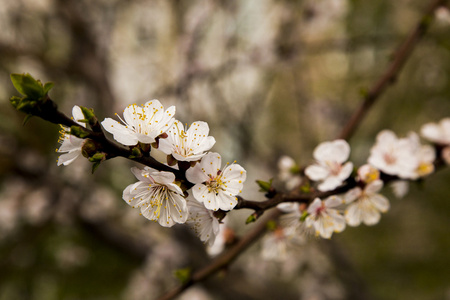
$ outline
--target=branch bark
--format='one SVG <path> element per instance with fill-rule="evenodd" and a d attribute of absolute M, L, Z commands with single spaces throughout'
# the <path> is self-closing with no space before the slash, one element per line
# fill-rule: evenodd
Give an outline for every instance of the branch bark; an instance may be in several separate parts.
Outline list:
<path fill-rule="evenodd" d="M 369 110 L 384 91 L 395 82 L 407 60 L 418 43 L 425 34 L 430 26 L 434 12 L 438 8 L 446 4 L 448 0 L 435 0 L 429 5 L 421 19 L 412 32 L 401 45 L 394 54 L 393 60 L 381 77 L 373 86 L 369 91 L 362 104 L 354 113 L 338 137 L 347 140 L 351 138 L 353 134 Z M 273 210 L 268 218 L 259 222 L 254 229 L 245 235 L 239 243 L 221 255 L 206 266 L 196 272 L 191 276 L 190 280 L 165 294 L 158 300 L 170 300 L 181 294 L 185 290 L 196 283 L 204 280 L 218 271 L 226 267 L 233 262 L 236 257 L 242 253 L 245 249 L 259 238 L 265 230 L 267 222 L 276 218 L 281 214 L 278 210 Z M 255 201 L 248 201 L 240 198 L 237 208 L 251 208 L 258 212 L 258 209 L 267 209 L 274 206 L 283 200 L 289 202 L 289 196 L 280 194 L 266 201 L 259 202 Z M 306 196 L 304 200 L 311 200 L 311 197 L 318 196 L 327 196 L 318 193 Z M 303 198 L 300 195 L 296 201 L 302 202 Z M 337 193 L 336 189 L 333 193 Z"/>
<path fill-rule="evenodd" d="M 340 139 L 349 140 L 369 110 L 384 91 L 391 85 L 395 83 L 404 65 L 410 56 L 416 46 L 428 30 L 433 19 L 435 10 L 442 6 L 446 5 L 447 0 L 433 0 L 430 4 L 423 15 L 421 19 L 410 34 L 394 53 L 392 61 L 386 70 L 376 83 L 371 88 L 364 98 L 359 108 L 352 115 L 339 136 Z"/>

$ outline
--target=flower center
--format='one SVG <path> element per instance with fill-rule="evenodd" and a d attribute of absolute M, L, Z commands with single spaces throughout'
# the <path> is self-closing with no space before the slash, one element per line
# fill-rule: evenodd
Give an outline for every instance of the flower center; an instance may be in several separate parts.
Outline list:
<path fill-rule="evenodd" d="M 225 186 L 223 181 L 222 180 L 221 171 L 218 171 L 218 173 L 215 177 L 211 175 L 209 175 L 210 179 L 206 182 L 206 184 L 208 187 L 208 191 L 209 193 L 213 192 L 217 195 L 218 195 L 219 190 L 225 191 Z"/>
<path fill-rule="evenodd" d="M 384 159 L 387 164 L 390 165 L 395 164 L 397 159 L 395 156 L 390 153 L 384 153 L 383 156 Z"/>
<path fill-rule="evenodd" d="M 434 168 L 434 165 L 430 163 L 420 163 L 420 164 L 417 169 L 417 173 L 421 176 L 424 176 L 429 174 L 433 172 Z"/>
<path fill-rule="evenodd" d="M 326 163 L 330 170 L 331 175 L 336 176 L 339 174 L 342 168 L 341 164 L 338 163 L 334 161 L 327 161 Z"/>
<path fill-rule="evenodd" d="M 322 203 L 320 207 L 317 208 L 315 212 L 316 216 L 316 219 L 319 218 L 323 211 L 325 211 L 326 208 L 324 203 Z"/>

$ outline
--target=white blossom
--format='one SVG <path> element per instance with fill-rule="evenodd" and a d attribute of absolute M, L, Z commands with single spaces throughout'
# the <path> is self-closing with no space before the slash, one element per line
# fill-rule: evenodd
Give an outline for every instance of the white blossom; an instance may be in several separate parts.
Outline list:
<path fill-rule="evenodd" d="M 364 191 L 359 187 L 352 189 L 344 195 L 345 203 L 350 204 L 345 211 L 345 218 L 349 226 L 359 226 L 361 222 L 369 226 L 377 224 L 379 221 L 381 212 L 385 212 L 390 208 L 389 201 L 384 196 L 377 193 L 383 186 L 383 182 L 380 180 L 375 180 L 365 186 Z"/>
<path fill-rule="evenodd" d="M 409 182 L 406 180 L 396 180 L 391 183 L 390 184 L 390 188 L 391 186 L 394 195 L 399 199 L 403 198 L 408 192 L 409 190 Z"/>
<path fill-rule="evenodd" d="M 316 163 L 306 168 L 304 173 L 312 180 L 321 182 L 318 186 L 319 191 L 330 191 L 341 185 L 350 175 L 352 171 L 353 165 L 351 162 L 343 163 L 347 161 L 350 153 L 350 147 L 346 141 L 342 140 L 334 140 L 336 141 L 322 143 L 315 148 L 313 155 L 316 161 Z"/>
<path fill-rule="evenodd" d="M 430 123 L 424 124 L 421 128 L 421 135 L 426 139 L 432 142 L 437 143 L 443 145 L 450 145 L 450 118 L 444 118 L 438 123 Z"/>
<path fill-rule="evenodd" d="M 168 155 L 172 155 L 177 161 L 196 161 L 201 159 L 206 153 L 206 152 L 212 148 L 216 141 L 213 136 L 208 136 L 209 132 L 209 125 L 205 122 L 199 121 L 193 122 L 188 129 L 185 129 L 183 125 L 180 121 L 176 120 L 170 129 L 167 131 L 168 137 L 160 140 L 158 149 Z"/>
<path fill-rule="evenodd" d="M 450 146 L 445 147 L 442 151 L 442 157 L 446 164 L 450 165 Z"/>
<path fill-rule="evenodd" d="M 294 202 L 290 203 L 285 202 L 277 205 L 277 208 L 284 213 L 280 218 L 280 224 L 283 229 L 286 236 L 297 244 L 301 244 L 305 242 L 305 238 L 313 233 L 310 228 L 306 227 L 304 220 L 302 220 L 304 209 L 299 203 Z"/>
<path fill-rule="evenodd" d="M 398 139 L 396 135 L 390 130 L 383 130 L 377 135 L 376 144 L 372 147 L 370 156 L 368 162 L 375 167 L 386 174 L 399 176 L 400 178 L 409 179 L 415 177 L 415 172 L 419 165 L 419 162 L 417 156 L 414 152 L 414 148 L 411 143 L 410 139 L 406 138 Z"/>
<path fill-rule="evenodd" d="M 286 259 L 287 255 L 288 242 L 287 239 L 284 228 L 279 227 L 265 235 L 262 241 L 262 245 L 261 256 L 264 260 L 277 261 L 282 261 Z"/>
<path fill-rule="evenodd" d="M 62 153 L 66 153 L 59 156 L 57 163 L 58 166 L 62 165 L 66 166 L 73 162 L 77 158 L 78 158 L 81 153 L 81 149 L 85 141 L 85 140 L 69 134 L 70 129 L 63 126 L 61 132 L 60 130 L 61 135 L 59 141 L 61 144 L 60 148 L 55 151 Z M 86 123 L 79 122 L 79 120 L 83 120 L 85 118 L 80 107 L 78 106 L 73 106 L 72 112 L 73 120 L 82 127 L 86 127 Z"/>
<path fill-rule="evenodd" d="M 189 212 L 189 216 L 186 223 L 195 233 L 200 239 L 203 242 L 209 246 L 212 246 L 219 232 L 219 223 L 218 219 L 214 216 L 212 211 L 205 208 L 206 207 L 195 199 L 188 199 L 187 202 Z"/>
<path fill-rule="evenodd" d="M 408 136 L 412 151 L 416 158 L 418 164 L 411 177 L 411 179 L 415 179 L 431 174 L 434 170 L 435 151 L 433 147 L 429 145 L 421 145 L 420 143 L 419 136 L 415 133 L 411 132 Z"/>
<path fill-rule="evenodd" d="M 342 199 L 336 196 L 331 196 L 323 201 L 321 199 L 317 198 L 310 204 L 307 210 L 309 214 L 306 218 L 305 223 L 308 228 L 314 227 L 316 234 L 328 239 L 331 238 L 333 232 L 341 232 L 345 229 L 346 223 L 345 219 L 338 211 L 332 207 L 337 207 L 343 203 Z"/>
<path fill-rule="evenodd" d="M 214 210 L 220 209 L 226 211 L 233 209 L 237 203 L 236 195 L 240 193 L 243 187 L 243 183 L 246 178 L 246 170 L 237 164 L 227 164 L 221 171 L 221 157 L 218 153 L 210 152 L 202 158 L 201 162 L 190 168 L 186 172 L 186 177 L 190 182 L 195 184 L 191 191 L 196 200 L 203 203 L 207 209 Z"/>
<path fill-rule="evenodd" d="M 441 155 L 443 160 L 448 164 L 450 164 L 450 118 L 443 118 L 438 124 L 434 123 L 428 123 L 422 126 L 421 131 L 421 135 L 428 140 L 435 143 L 446 146 L 446 147 L 442 149 Z"/>
<path fill-rule="evenodd" d="M 278 175 L 279 179 L 283 182 L 288 190 L 291 190 L 297 187 L 301 184 L 302 180 L 300 176 L 299 175 L 294 173 L 293 170 L 299 169 L 293 158 L 285 155 L 278 160 L 278 168 L 279 172 Z"/>
<path fill-rule="evenodd" d="M 379 179 L 380 178 L 380 174 L 379 170 L 369 164 L 362 165 L 364 166 L 359 167 L 357 172 L 358 174 L 359 180 L 367 184 Z"/>
<path fill-rule="evenodd" d="M 175 179 L 175 174 L 168 172 L 160 171 L 147 167 L 143 170 L 133 167 L 131 171 L 139 181 L 126 187 L 123 193 L 123 198 L 129 205 L 140 209 L 143 216 L 150 220 L 157 221 L 161 226 L 170 227 L 177 223 L 185 223 L 188 216 L 188 211 L 186 201 L 183 196 L 183 192 L 179 186 L 174 183 Z"/>
<path fill-rule="evenodd" d="M 158 100 L 151 100 L 141 106 L 134 104 L 128 106 L 123 112 L 124 119 L 120 119 L 125 126 L 110 118 L 107 118 L 101 123 L 105 130 L 112 134 L 115 140 L 124 145 L 131 146 L 135 145 L 139 142 L 148 144 L 155 142 L 155 138 L 170 129 L 174 122 L 175 107 L 171 106 L 164 112 L 164 108 Z"/>

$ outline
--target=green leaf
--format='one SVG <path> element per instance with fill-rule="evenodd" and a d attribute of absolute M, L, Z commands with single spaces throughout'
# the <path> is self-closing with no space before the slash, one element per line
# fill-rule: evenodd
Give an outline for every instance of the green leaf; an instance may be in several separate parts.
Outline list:
<path fill-rule="evenodd" d="M 94 173 L 99 166 L 101 162 L 99 160 L 98 162 L 94 162 L 92 166 L 92 175 Z"/>
<path fill-rule="evenodd" d="M 248 224 L 256 221 L 256 218 L 254 214 L 251 215 L 247 218 L 245 223 Z"/>
<path fill-rule="evenodd" d="M 84 116 L 86 120 L 86 121 L 82 120 L 85 122 L 87 122 L 91 127 L 98 123 L 98 120 L 95 114 L 93 109 L 85 108 L 87 107 L 80 106 L 80 110 L 81 109 Z"/>
<path fill-rule="evenodd" d="M 86 138 L 90 136 L 90 133 L 84 129 L 84 128 L 80 126 L 74 126 L 76 125 L 72 126 L 71 126 L 70 130 L 70 134 L 79 138 L 83 138 L 82 139 Z"/>
<path fill-rule="evenodd" d="M 300 187 L 300 191 L 304 193 L 310 193 L 311 191 L 311 187 L 309 183 L 308 182 L 306 183 Z"/>
<path fill-rule="evenodd" d="M 272 185 L 273 178 L 271 179 L 270 180 L 266 182 L 261 180 L 256 180 L 256 183 L 259 185 L 261 193 L 262 192 L 268 192 Z"/>
<path fill-rule="evenodd" d="M 184 283 L 188 282 L 191 276 L 192 270 L 190 267 L 185 268 L 179 269 L 174 272 L 174 276 L 182 283 L 184 284 Z"/>
<path fill-rule="evenodd" d="M 276 229 L 277 227 L 277 223 L 273 220 L 271 220 L 267 222 L 266 227 L 268 230 L 272 231 Z"/>
<path fill-rule="evenodd" d="M 24 117 L 23 126 L 27 124 L 26 123 L 34 116 L 31 114 L 27 114 L 25 118 Z"/>
<path fill-rule="evenodd" d="M 20 103 L 22 99 L 22 98 L 15 96 L 13 96 L 10 98 L 10 102 L 14 107 L 15 108 L 17 109 L 17 107 Z"/>
<path fill-rule="evenodd" d="M 17 104 L 16 109 L 23 112 L 28 113 L 26 114 L 33 112 L 35 109 L 37 105 L 37 101 L 31 101 L 33 100 L 25 101 L 28 99 L 21 99 L 21 101 Z"/>
<path fill-rule="evenodd" d="M 33 100 L 38 100 L 46 94 L 43 87 L 41 82 L 34 79 L 31 75 L 27 73 L 28 74 L 11 74 L 10 76 L 13 84 L 17 91 L 23 95 Z"/>
<path fill-rule="evenodd" d="M 300 221 L 303 222 L 304 222 L 306 218 L 306 217 L 310 214 L 306 211 L 305 210 L 300 218 Z"/>
<path fill-rule="evenodd" d="M 44 92 L 44 96 L 46 94 L 48 94 L 49 91 L 51 91 L 49 90 L 53 88 L 54 84 L 53 82 L 49 82 L 45 83 L 45 84 L 43 88 Z"/>

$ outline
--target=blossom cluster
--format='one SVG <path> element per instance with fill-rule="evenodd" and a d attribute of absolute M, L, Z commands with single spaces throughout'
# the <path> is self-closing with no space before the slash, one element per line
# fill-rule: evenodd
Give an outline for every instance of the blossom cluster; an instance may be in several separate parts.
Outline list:
<path fill-rule="evenodd" d="M 421 178 L 430 174 L 434 171 L 435 163 L 438 158 L 450 165 L 450 118 L 446 118 L 437 123 L 430 123 L 423 125 L 420 132 L 423 138 L 433 143 L 433 145 L 422 145 L 418 133 L 411 132 L 405 137 L 397 137 L 395 133 L 389 130 L 383 130 L 377 135 L 375 144 L 371 148 L 367 163 L 355 170 L 352 163 L 348 161 L 350 154 L 350 146 L 345 140 L 330 141 L 322 143 L 315 148 L 313 155 L 315 162 L 305 168 L 304 174 L 312 183 L 311 188 L 326 193 L 333 194 L 324 199 L 316 198 L 308 205 L 296 203 L 282 203 L 278 205 L 278 209 L 284 212 L 280 224 L 285 237 L 289 238 L 294 231 L 297 235 L 304 235 L 312 232 L 323 238 L 330 238 L 334 232 L 342 232 L 346 226 L 358 226 L 362 223 L 369 226 L 377 224 L 382 214 L 390 209 L 389 199 L 379 193 L 387 181 L 394 181 L 397 193 L 405 194 L 407 190 L 407 182 Z M 280 173 L 280 178 L 289 183 L 299 175 L 287 175 L 286 165 L 293 166 L 296 162 L 283 156 L 279 163 Z M 304 180 L 296 178 L 297 188 Z M 280 236 L 280 231 L 278 227 L 276 236 Z"/>
<path fill-rule="evenodd" d="M 148 146 L 139 149 L 158 149 L 167 155 L 167 160 L 162 162 L 179 170 L 185 171 L 185 178 L 177 178 L 173 172 L 159 171 L 150 167 L 140 169 L 135 167 L 130 170 L 138 181 L 127 186 L 123 192 L 123 198 L 127 204 L 140 210 L 141 214 L 148 219 L 156 222 L 165 227 L 186 223 L 195 231 L 202 241 L 211 245 L 219 231 L 219 220 L 214 213 L 219 210 L 226 211 L 232 210 L 238 203 L 236 196 L 241 192 L 246 176 L 246 169 L 235 163 L 222 165 L 221 155 L 217 153 L 208 151 L 215 145 L 215 138 L 209 135 L 209 127 L 207 123 L 202 121 L 193 122 L 189 127 L 184 126 L 182 122 L 173 118 L 177 109 L 173 106 L 166 109 L 158 100 L 152 100 L 141 106 L 134 104 L 130 105 L 123 110 L 123 119 L 118 114 L 119 121 L 107 117 L 101 124 L 104 130 L 112 134 L 114 139 L 122 145 L 130 147 L 138 146 L 143 144 Z M 84 140 L 71 135 L 66 130 L 62 132 L 61 140 L 62 144 L 57 152 L 68 152 L 60 156 L 57 165 L 67 165 L 72 162 L 81 154 Z M 85 118 L 78 106 L 73 108 L 73 119 L 77 121 Z M 189 163 L 182 165 L 177 162 Z"/>
<path fill-rule="evenodd" d="M 123 199 L 131 206 L 139 209 L 143 216 L 166 227 L 185 223 L 193 229 L 203 242 L 212 245 L 219 232 L 219 224 L 224 215 L 236 207 L 246 176 L 245 168 L 235 163 L 223 165 L 221 155 L 210 151 L 215 143 L 214 137 L 210 136 L 207 122 L 197 121 L 188 126 L 175 119 L 176 108 L 172 106 L 166 109 L 157 99 L 140 106 L 133 104 L 124 109 L 123 118 L 118 116 L 119 121 L 109 118 L 101 122 L 103 129 L 111 134 L 117 142 L 131 149 L 136 147 L 149 157 L 154 148 L 167 155 L 163 163 L 175 172 L 160 171 L 147 166 L 141 169 L 135 167 L 130 170 L 138 181 L 127 186 L 123 192 Z M 435 145 L 422 145 L 418 134 L 411 132 L 405 137 L 398 137 L 391 130 L 383 130 L 377 136 L 366 163 L 357 170 L 349 159 L 351 149 L 346 141 L 340 139 L 321 143 L 313 151 L 314 162 L 302 171 L 290 157 L 284 157 L 279 161 L 280 176 L 289 190 L 306 188 L 327 195 L 324 199 L 316 198 L 308 204 L 282 203 L 277 207 L 284 212 L 275 240 L 280 241 L 280 237 L 300 235 L 311 232 L 324 238 L 331 238 L 333 233 L 343 231 L 346 226 L 373 225 L 378 223 L 382 214 L 390 208 L 390 202 L 380 192 L 387 181 L 394 181 L 396 194 L 401 196 L 407 192 L 407 182 L 432 174 L 437 159 L 450 165 L 450 117 L 439 122 L 422 125 L 421 136 Z M 58 160 L 58 165 L 68 165 L 82 153 L 85 140 L 71 135 L 67 128 L 63 128 L 60 140 L 61 146 L 57 151 L 63 153 Z M 74 121 L 85 128 L 85 117 L 80 107 L 75 106 L 72 111 Z"/>

